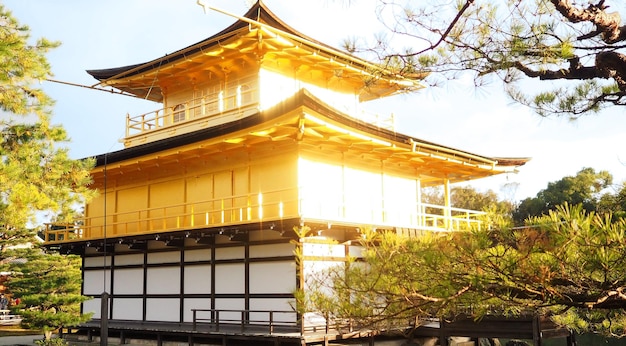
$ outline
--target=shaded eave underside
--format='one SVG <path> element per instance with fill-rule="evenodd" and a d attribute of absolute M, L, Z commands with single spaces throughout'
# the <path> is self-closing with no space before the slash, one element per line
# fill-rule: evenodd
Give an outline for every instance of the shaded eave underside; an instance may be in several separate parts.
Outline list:
<path fill-rule="evenodd" d="M 410 174 L 420 177 L 424 186 L 441 184 L 444 178 L 452 182 L 467 181 L 506 172 L 514 172 L 515 168 L 526 163 L 529 158 L 491 158 L 443 146 L 380 128 L 368 123 L 354 119 L 334 109 L 303 89 L 291 98 L 268 110 L 241 119 L 205 129 L 97 156 L 97 164 L 93 172 L 96 179 L 101 175 L 106 164 L 107 176 L 113 176 L 117 169 L 121 174 L 125 171 L 171 163 L 176 164 L 182 161 L 242 147 L 254 148 L 254 144 L 271 141 L 290 141 L 302 147 L 321 152 L 340 151 L 346 155 L 363 161 L 372 160 L 409 170 Z"/>
<path fill-rule="evenodd" d="M 136 96 L 158 102 L 162 102 L 162 95 L 159 85 L 154 84 L 154 78 L 150 79 L 151 83 L 140 88 L 130 86 L 133 80 L 152 73 L 173 64 L 179 64 L 205 54 L 214 54 L 209 52 L 219 50 L 221 45 L 226 45 L 250 33 L 251 24 L 240 19 L 225 29 L 210 37 L 197 43 L 149 62 L 107 69 L 90 70 L 86 71 L 99 81 L 101 85 L 111 86 Z M 283 33 L 298 38 L 298 44 L 302 44 L 303 48 L 312 52 L 318 52 L 322 55 L 328 56 L 330 60 L 340 60 L 347 66 L 375 75 L 376 77 L 402 84 L 404 89 L 411 90 L 422 88 L 418 81 L 426 77 L 426 73 L 417 73 L 408 78 L 393 74 L 388 70 L 308 37 L 297 31 L 286 24 L 277 17 L 259 1 L 243 16 L 245 18 L 265 24 L 263 28 L 270 28 L 276 29 L 278 33 Z"/>

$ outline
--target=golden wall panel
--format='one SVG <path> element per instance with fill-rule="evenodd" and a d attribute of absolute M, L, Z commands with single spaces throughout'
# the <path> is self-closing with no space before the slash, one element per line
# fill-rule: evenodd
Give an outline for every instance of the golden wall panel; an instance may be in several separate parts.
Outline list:
<path fill-rule="evenodd" d="M 225 225 L 231 225 L 299 216 L 299 209 L 296 146 L 286 141 L 278 143 L 269 141 L 260 143 L 253 148 L 229 146 L 230 150 L 190 156 L 172 163 L 163 162 L 157 166 L 144 166 L 136 170 L 126 168 L 125 174 L 113 174 L 113 168 L 108 168 L 110 178 L 107 184 L 106 216 L 107 236 L 118 236 L 151 233 Z M 104 196 L 93 200 L 87 207 L 87 217 L 84 236 L 90 238 L 97 238 L 103 235 L 102 229 L 105 223 Z"/>

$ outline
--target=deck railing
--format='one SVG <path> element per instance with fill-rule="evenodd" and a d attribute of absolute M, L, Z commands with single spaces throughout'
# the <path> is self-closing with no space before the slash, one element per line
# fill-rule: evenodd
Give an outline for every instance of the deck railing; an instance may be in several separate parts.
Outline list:
<path fill-rule="evenodd" d="M 279 311 L 273 310 L 239 310 L 217 309 L 192 309 L 192 329 L 196 331 L 208 328 L 213 332 L 226 332 L 255 333 L 280 334 L 297 332 L 303 335 L 312 334 L 340 334 L 351 333 L 363 328 L 371 328 L 371 325 L 365 326 L 352 319 L 324 317 L 322 313 L 306 313 L 305 316 L 310 314 L 320 317 L 314 320 L 308 320 L 292 310 Z M 409 328 L 416 328 L 425 323 L 414 316 L 414 318 L 398 318 L 385 321 L 385 329 L 405 330 Z"/>
<path fill-rule="evenodd" d="M 89 239 L 106 237 L 116 237 L 225 226 L 249 223 L 281 220 L 287 218 L 296 218 L 324 220 L 338 224 L 378 225 L 400 229 L 439 231 L 461 231 L 481 227 L 483 212 L 423 203 L 403 208 L 406 212 L 389 211 L 381 207 L 368 210 L 360 208 L 341 205 L 328 209 L 328 200 L 307 200 L 297 197 L 297 188 L 271 191 L 257 194 L 246 194 L 170 205 L 117 213 L 107 211 L 104 216 L 97 216 L 80 219 L 68 224 L 55 223 L 46 225 L 45 242 L 65 242 L 77 239 Z"/>
<path fill-rule="evenodd" d="M 218 333 L 222 327 L 239 327 L 241 333 L 252 330 L 272 334 L 276 332 L 299 332 L 301 324 L 295 311 L 246 310 L 192 309 L 193 321 L 193 330 L 197 330 L 199 326 L 207 325 Z"/>

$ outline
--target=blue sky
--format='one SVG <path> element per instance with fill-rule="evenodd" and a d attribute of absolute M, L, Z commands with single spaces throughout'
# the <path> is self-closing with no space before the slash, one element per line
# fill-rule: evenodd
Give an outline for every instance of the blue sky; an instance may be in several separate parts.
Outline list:
<path fill-rule="evenodd" d="M 397 132 L 486 156 L 533 157 L 528 164 L 520 168 L 519 173 L 483 179 L 473 184 L 481 190 L 492 189 L 504 197 L 517 200 L 534 195 L 550 182 L 575 173 L 584 167 L 611 171 L 617 183 L 626 180 L 626 107 L 614 108 L 573 121 L 563 118 L 542 118 L 521 106 L 513 104 L 505 98 L 499 83 L 477 90 L 462 80 L 442 88 L 429 88 L 412 95 L 403 95 L 369 105 L 370 110 L 395 114 Z M 115 67 L 148 61 L 204 39 L 233 22 L 234 18 L 212 11 L 205 14 L 194 0 L 119 0 L 97 1 L 71 0 L 3 0 L 4 5 L 23 23 L 30 26 L 33 39 L 41 37 L 61 41 L 62 45 L 48 55 L 56 79 L 79 84 L 92 85 L 96 83 L 84 70 Z M 157 103 L 81 88 L 45 82 L 41 85 L 56 101 L 53 120 L 64 125 L 73 140 L 70 144 L 72 158 L 81 158 L 121 149 L 120 139 L 124 136 L 126 114 L 136 115 L 161 108 Z M 377 27 L 372 0 L 354 1 L 351 7 L 344 1 L 321 0 L 313 1 L 265 0 L 266 5 L 293 28 L 328 44 L 339 47 L 343 38 L 354 36 L 366 36 Z M 208 0 L 211 5 L 238 15 L 246 12 L 249 1 Z M 501 188 L 508 183 L 520 184 L 514 191 Z"/>

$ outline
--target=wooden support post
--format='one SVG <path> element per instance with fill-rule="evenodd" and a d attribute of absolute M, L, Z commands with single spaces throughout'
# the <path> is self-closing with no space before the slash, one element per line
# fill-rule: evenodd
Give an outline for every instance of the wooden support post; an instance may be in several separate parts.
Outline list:
<path fill-rule="evenodd" d="M 241 311 L 241 333 L 244 333 L 245 329 L 245 311 Z"/>
<path fill-rule="evenodd" d="M 445 331 L 447 327 L 446 328 L 446 323 L 443 318 L 440 318 L 439 339 L 439 345 L 442 346 L 448 346 L 449 344 L 448 335 Z"/>
<path fill-rule="evenodd" d="M 444 179 L 444 208 L 443 212 L 444 220 L 444 228 L 448 230 L 452 227 L 452 219 L 451 208 L 451 194 L 450 181 L 448 178 Z"/>
<path fill-rule="evenodd" d="M 567 346 L 576 346 L 575 333 L 574 335 L 571 331 L 570 334 L 567 338 L 566 341 Z"/>
<path fill-rule="evenodd" d="M 542 342 L 541 337 L 541 333 L 539 317 L 535 316 L 532 321 L 533 339 L 533 345 L 536 346 L 541 346 Z"/>
<path fill-rule="evenodd" d="M 100 346 L 108 346 L 108 337 L 109 303 L 109 295 L 106 291 L 101 294 L 101 309 L 100 332 Z"/>
<path fill-rule="evenodd" d="M 195 331 L 197 330 L 197 311 L 196 309 L 192 309 L 192 326 L 192 330 Z"/>

